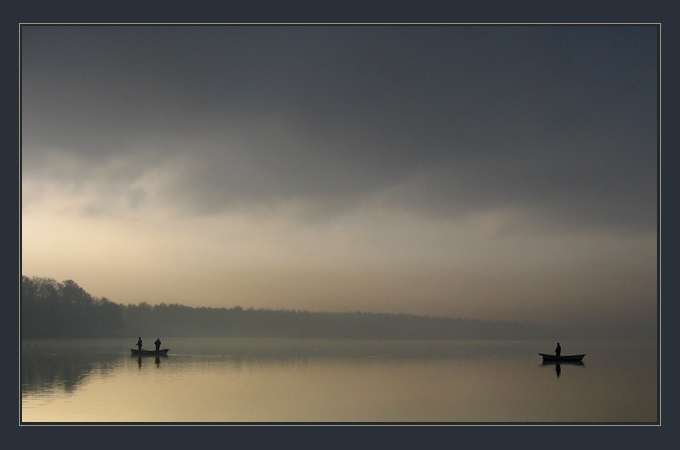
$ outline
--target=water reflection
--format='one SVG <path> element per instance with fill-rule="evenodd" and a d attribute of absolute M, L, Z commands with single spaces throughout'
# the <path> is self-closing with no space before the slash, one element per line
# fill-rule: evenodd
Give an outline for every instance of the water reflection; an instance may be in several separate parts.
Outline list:
<path fill-rule="evenodd" d="M 22 394 L 38 394 L 42 392 L 57 391 L 62 390 L 67 393 L 73 393 L 91 374 L 96 373 L 105 376 L 114 370 L 120 360 L 120 356 L 113 354 L 96 354 L 95 358 L 91 354 L 75 352 L 65 354 L 51 351 L 42 352 L 23 352 L 21 363 L 21 378 Z"/>
<path fill-rule="evenodd" d="M 479 360 L 487 352 L 478 350 L 481 345 L 475 342 L 427 341 L 359 341 L 343 340 L 339 341 L 236 339 L 197 339 L 185 341 L 181 352 L 174 355 L 131 355 L 124 340 L 40 340 L 22 345 L 21 378 L 23 396 L 51 394 L 58 392 L 73 393 L 95 375 L 107 375 L 127 366 L 140 370 L 154 367 L 184 373 L 205 371 L 217 366 L 226 364 L 235 370 L 264 371 L 274 369 L 289 372 L 304 370 L 311 363 L 331 360 L 344 362 L 349 367 L 369 367 L 388 363 L 406 366 L 413 364 L 430 364 L 434 361 L 447 360 Z M 512 345 L 493 343 L 493 347 L 505 347 L 505 352 L 512 351 Z"/>
<path fill-rule="evenodd" d="M 146 359 L 142 356 L 137 356 L 138 368 L 141 369 L 143 365 L 143 359 Z M 155 356 L 154 359 L 155 365 L 156 367 L 160 367 L 161 363 L 161 357 L 159 356 Z M 167 358 L 167 356 L 164 356 L 164 358 Z"/>
<path fill-rule="evenodd" d="M 557 378 L 559 378 L 561 374 L 561 366 L 562 364 L 566 365 L 581 366 L 585 366 L 585 364 L 581 361 L 559 361 L 561 362 L 554 361 L 544 360 L 542 364 L 542 366 L 554 365 Z"/>
<path fill-rule="evenodd" d="M 431 422 L 546 421 L 551 422 L 656 420 L 655 356 L 638 351 L 633 357 L 615 347 L 601 347 L 597 353 L 611 356 L 596 360 L 587 373 L 568 366 L 584 366 L 583 362 L 542 362 L 534 360 L 537 343 L 457 342 L 376 342 L 268 340 L 186 340 L 177 352 L 167 357 L 132 357 L 125 342 L 40 342 L 38 346 L 22 346 L 22 421 L 28 423 L 51 422 Z M 139 402 L 140 390 L 150 397 L 163 397 L 163 402 Z M 564 398 L 575 399 L 559 409 L 553 406 Z M 634 387 L 622 393 L 617 387 L 623 384 Z M 537 367 L 547 366 L 546 374 L 537 373 Z"/>

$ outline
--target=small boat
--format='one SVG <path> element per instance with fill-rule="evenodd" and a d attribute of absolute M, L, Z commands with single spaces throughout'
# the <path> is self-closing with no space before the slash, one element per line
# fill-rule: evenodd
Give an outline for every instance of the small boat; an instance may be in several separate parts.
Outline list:
<path fill-rule="evenodd" d="M 167 356 L 169 349 L 162 349 L 157 351 L 153 350 L 145 350 L 131 349 L 131 352 L 132 356 Z"/>
<path fill-rule="evenodd" d="M 579 360 L 561 360 L 557 361 L 553 360 L 543 360 L 542 363 L 543 366 L 551 365 L 556 366 L 565 365 L 584 366 L 584 365 L 583 361 Z"/>
<path fill-rule="evenodd" d="M 539 353 L 542 357 L 544 361 L 567 362 L 581 361 L 586 354 L 574 355 L 563 355 L 557 356 L 553 354 L 547 354 Z"/>

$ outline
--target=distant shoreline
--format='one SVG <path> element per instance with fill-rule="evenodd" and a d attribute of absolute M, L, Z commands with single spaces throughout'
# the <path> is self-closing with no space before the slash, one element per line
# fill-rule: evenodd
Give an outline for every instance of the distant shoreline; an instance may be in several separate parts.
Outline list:
<path fill-rule="evenodd" d="M 657 334 L 656 327 L 635 325 L 601 326 L 565 325 L 557 327 L 549 327 L 525 321 L 484 320 L 389 313 L 347 312 L 316 312 L 292 310 L 247 309 L 237 306 L 226 308 L 193 307 L 176 304 L 163 304 L 151 305 L 143 302 L 136 305 L 121 305 L 104 298 L 93 297 L 71 280 L 59 282 L 52 279 L 23 276 L 22 281 L 21 338 L 107 338 L 149 336 L 306 339 L 328 339 L 451 340 L 520 340 L 639 339 L 654 338 Z"/>

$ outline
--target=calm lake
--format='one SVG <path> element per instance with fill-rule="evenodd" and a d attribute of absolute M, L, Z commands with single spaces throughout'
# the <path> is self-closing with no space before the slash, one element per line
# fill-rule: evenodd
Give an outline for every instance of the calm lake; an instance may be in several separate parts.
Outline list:
<path fill-rule="evenodd" d="M 392 341 L 163 338 L 163 348 L 171 348 L 168 357 L 131 357 L 137 336 L 129 339 L 23 340 L 21 344 L 21 423 L 33 423 L 379 423 L 443 423 L 658 423 L 657 342 L 611 341 L 562 342 L 563 354 L 586 353 L 583 364 L 543 365 L 539 353 L 553 353 L 555 341 Z M 152 349 L 156 336 L 147 336 L 144 347 Z"/>

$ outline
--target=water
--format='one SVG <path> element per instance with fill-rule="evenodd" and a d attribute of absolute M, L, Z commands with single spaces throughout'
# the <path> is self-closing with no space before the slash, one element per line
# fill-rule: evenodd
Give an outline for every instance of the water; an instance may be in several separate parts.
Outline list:
<path fill-rule="evenodd" d="M 129 354 L 136 340 L 23 340 L 21 350 L 21 422 L 26 423 L 482 423 L 654 423 L 658 422 L 656 342 L 563 342 L 563 354 L 586 353 L 583 365 L 543 365 L 538 352 L 552 353 L 555 342 L 517 341 L 381 341 L 232 339 L 163 339 L 163 346 L 171 349 L 168 357 L 134 357 Z"/>

